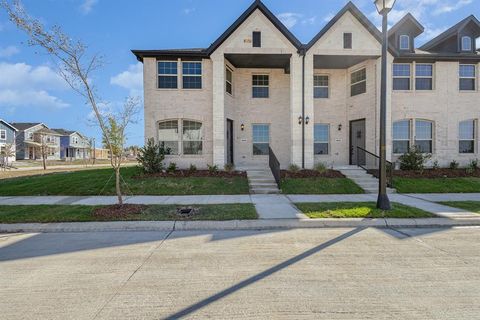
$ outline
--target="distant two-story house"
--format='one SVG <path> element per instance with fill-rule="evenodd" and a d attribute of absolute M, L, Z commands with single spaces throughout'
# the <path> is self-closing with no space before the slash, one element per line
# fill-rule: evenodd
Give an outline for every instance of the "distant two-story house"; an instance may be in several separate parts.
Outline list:
<path fill-rule="evenodd" d="M 0 163 L 5 161 L 9 163 L 15 161 L 16 146 L 15 142 L 16 134 L 18 130 L 13 126 L 0 118 Z M 7 155 L 7 147 L 9 151 Z"/>
<path fill-rule="evenodd" d="M 50 129 L 44 123 L 12 123 L 13 126 L 18 129 L 16 140 L 17 149 L 16 156 L 16 160 L 42 160 L 42 154 L 45 152 L 47 160 L 60 160 L 60 134 Z"/>
<path fill-rule="evenodd" d="M 60 134 L 60 159 L 69 161 L 83 159 L 90 159 L 90 143 L 89 139 L 84 136 L 80 133 L 76 131 L 71 131 L 63 129 L 52 129 Z"/>
<path fill-rule="evenodd" d="M 381 33 L 354 4 L 349 3 L 307 44 L 301 43 L 261 1 L 255 1 L 224 33 L 206 49 L 132 50 L 144 67 L 145 139 L 152 138 L 169 148 L 167 159 L 183 167 L 193 164 L 204 167 L 208 164 L 224 165 L 231 162 L 240 167 L 267 165 L 270 148 L 284 167 L 294 164 L 311 169 L 318 162 L 338 166 L 357 163 L 361 149 L 379 154 L 379 128 L 381 53 Z M 480 56 L 475 41 L 480 35 L 480 22 L 473 16 L 468 17 L 417 49 L 414 41 L 425 29 L 410 13 L 389 29 L 387 102 L 387 158 L 394 161 L 414 144 L 443 166 L 454 160 L 464 164 L 479 156 L 479 142 L 480 92 L 478 88 Z"/>

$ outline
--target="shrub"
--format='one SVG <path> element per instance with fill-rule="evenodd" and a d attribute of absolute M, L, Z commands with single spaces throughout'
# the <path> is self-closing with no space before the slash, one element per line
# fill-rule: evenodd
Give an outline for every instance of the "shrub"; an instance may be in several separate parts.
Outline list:
<path fill-rule="evenodd" d="M 214 174 L 218 173 L 218 166 L 216 165 L 208 165 L 207 163 L 208 171 L 212 174 Z"/>
<path fill-rule="evenodd" d="M 167 167 L 167 172 L 172 173 L 176 171 L 177 169 L 177 164 L 174 162 L 170 162 L 168 168 Z"/>
<path fill-rule="evenodd" d="M 425 162 L 430 159 L 431 155 L 422 153 L 418 147 L 414 146 L 414 147 L 410 148 L 408 152 L 405 153 L 399 157 L 400 165 L 400 170 L 411 170 L 422 171 L 425 166 Z"/>
<path fill-rule="evenodd" d="M 234 164 L 228 163 L 224 165 L 224 169 L 226 172 L 230 172 L 234 171 L 235 167 Z"/>
<path fill-rule="evenodd" d="M 453 169 L 458 169 L 459 167 L 459 163 L 456 161 L 454 160 L 450 162 L 449 167 L 450 169 L 455 170 Z"/>
<path fill-rule="evenodd" d="M 299 166 L 295 164 L 291 164 L 290 166 L 289 164 L 288 171 L 295 172 L 293 173 L 300 171 L 300 167 Z"/>
<path fill-rule="evenodd" d="M 189 171 L 190 172 L 192 173 L 197 171 L 197 167 L 193 164 L 190 164 Z"/>
<path fill-rule="evenodd" d="M 468 166 L 474 169 L 474 170 L 478 170 L 479 168 L 479 160 L 477 159 L 473 159 L 475 160 L 471 160 Z"/>
<path fill-rule="evenodd" d="M 154 143 L 154 139 L 151 138 L 147 140 L 146 144 L 142 149 L 141 147 L 137 156 L 137 160 L 141 165 L 142 168 L 145 173 L 157 173 L 163 171 L 163 162 L 165 158 L 165 149 L 158 144 Z"/>
<path fill-rule="evenodd" d="M 323 163 L 317 163 L 316 165 L 315 163 L 314 170 L 320 173 L 323 173 L 327 171 L 327 166 Z"/>
<path fill-rule="evenodd" d="M 434 170 L 438 170 L 440 168 L 438 160 L 435 160 L 433 163 L 432 169 Z"/>

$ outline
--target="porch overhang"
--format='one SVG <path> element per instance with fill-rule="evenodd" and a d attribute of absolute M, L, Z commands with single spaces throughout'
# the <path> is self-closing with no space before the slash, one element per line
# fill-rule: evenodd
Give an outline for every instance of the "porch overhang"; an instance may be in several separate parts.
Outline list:
<path fill-rule="evenodd" d="M 283 69 L 289 72 L 290 64 L 291 54 L 236 54 L 225 54 L 225 58 L 236 68 L 253 68 L 276 69 Z"/>
<path fill-rule="evenodd" d="M 351 67 L 366 60 L 373 59 L 377 59 L 381 57 L 378 55 L 353 55 L 349 56 L 345 55 L 314 55 L 314 69 L 346 69 Z"/>

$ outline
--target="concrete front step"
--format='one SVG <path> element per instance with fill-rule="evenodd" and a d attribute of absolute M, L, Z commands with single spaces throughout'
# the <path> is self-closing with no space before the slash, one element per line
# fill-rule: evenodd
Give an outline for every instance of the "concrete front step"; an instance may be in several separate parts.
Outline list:
<path fill-rule="evenodd" d="M 356 167 L 348 167 L 340 169 L 341 173 L 353 181 L 361 188 L 367 193 L 373 194 L 378 193 L 378 179 L 364 170 L 360 168 Z M 389 193 L 395 193 L 397 190 L 388 188 L 387 191 Z"/>
<path fill-rule="evenodd" d="M 277 185 L 272 173 L 269 169 L 254 169 L 252 170 L 247 170 L 247 175 L 249 183 L 250 193 L 253 194 L 279 194 L 280 192 Z"/>
<path fill-rule="evenodd" d="M 249 186 L 253 188 L 258 187 L 275 187 L 276 189 L 277 185 L 275 182 L 263 182 L 259 183 L 258 182 L 254 183 L 250 183 Z"/>
<path fill-rule="evenodd" d="M 280 192 L 280 190 L 278 189 L 268 189 L 264 188 L 266 189 L 250 189 L 250 193 L 253 194 L 279 194 Z"/>

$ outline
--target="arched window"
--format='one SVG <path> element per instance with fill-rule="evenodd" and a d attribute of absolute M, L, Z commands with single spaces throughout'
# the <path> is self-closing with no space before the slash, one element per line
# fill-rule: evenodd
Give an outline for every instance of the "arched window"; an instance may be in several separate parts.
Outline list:
<path fill-rule="evenodd" d="M 472 51 L 472 41 L 471 37 L 467 36 L 463 36 L 462 38 L 461 45 L 461 50 L 464 51 Z"/>
<path fill-rule="evenodd" d="M 415 144 L 419 149 L 423 153 L 433 153 L 433 122 L 426 120 L 415 120 Z"/>
<path fill-rule="evenodd" d="M 161 146 L 163 146 L 166 150 L 166 154 L 173 155 L 179 153 L 179 147 L 178 120 L 169 120 L 160 122 L 159 124 L 158 140 Z"/>
<path fill-rule="evenodd" d="M 183 136 L 182 134 L 183 146 L 183 154 L 188 155 L 198 155 L 202 154 L 203 140 L 202 123 L 194 121 L 187 120 L 183 120 L 182 127 Z"/>
<path fill-rule="evenodd" d="M 200 122 L 189 120 L 179 120 L 176 119 L 172 120 L 160 121 L 158 125 L 158 141 L 166 150 L 166 154 L 171 155 L 178 155 L 182 154 L 187 155 L 198 155 L 202 154 L 203 146 L 203 136 L 202 123 Z"/>
<path fill-rule="evenodd" d="M 401 120 L 393 123 L 393 154 L 402 154 L 408 152 L 410 145 L 410 120 Z"/>
<path fill-rule="evenodd" d="M 410 37 L 407 35 L 400 35 L 399 42 L 400 42 L 400 46 L 399 44 L 401 50 L 409 50 L 410 48 Z"/>

